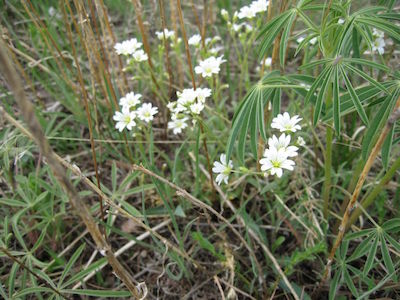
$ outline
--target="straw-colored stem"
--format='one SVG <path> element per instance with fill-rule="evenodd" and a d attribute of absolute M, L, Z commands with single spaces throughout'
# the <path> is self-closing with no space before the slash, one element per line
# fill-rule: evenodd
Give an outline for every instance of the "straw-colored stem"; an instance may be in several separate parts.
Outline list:
<path fill-rule="evenodd" d="M 327 262 L 323 276 L 319 285 L 320 288 L 324 284 L 328 277 L 330 273 L 331 266 L 333 262 L 336 251 L 341 243 L 345 233 L 348 226 L 350 214 L 355 206 L 356 202 L 368 173 L 383 144 L 388 134 L 396 120 L 400 118 L 400 98 L 399 96 L 394 110 L 390 116 L 376 143 L 371 152 L 366 162 L 358 180 L 357 184 L 353 193 L 350 201 L 346 209 L 342 219 L 338 234 L 334 243 L 331 249 Z"/>

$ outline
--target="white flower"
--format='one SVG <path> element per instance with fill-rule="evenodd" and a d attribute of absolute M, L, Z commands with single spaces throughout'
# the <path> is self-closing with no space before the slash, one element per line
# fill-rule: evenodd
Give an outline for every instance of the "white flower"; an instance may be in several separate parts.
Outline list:
<path fill-rule="evenodd" d="M 164 33 L 166 38 L 166 39 L 171 38 L 173 38 L 175 33 L 173 32 L 175 31 L 170 31 L 166 28 L 165 27 L 164 31 L 159 31 L 155 32 L 156 35 L 159 40 L 163 40 L 164 36 Z"/>
<path fill-rule="evenodd" d="M 293 157 L 297 156 L 298 147 L 294 146 L 289 146 L 290 140 L 291 140 L 291 136 L 284 133 L 279 137 L 279 140 L 275 135 L 271 136 L 273 137 L 268 139 L 268 144 L 270 148 L 270 149 L 274 148 L 278 151 L 283 150 L 285 153 L 287 157 Z"/>
<path fill-rule="evenodd" d="M 182 132 L 182 128 L 183 129 L 187 127 L 186 121 L 189 119 L 186 117 L 180 118 L 180 119 L 175 116 L 175 118 L 173 115 L 172 120 L 173 121 L 168 122 L 168 127 L 169 129 L 173 129 L 173 133 L 176 134 L 178 134 Z"/>
<path fill-rule="evenodd" d="M 345 22 L 345 20 L 341 18 L 339 18 L 337 23 L 340 24 L 344 24 Z"/>
<path fill-rule="evenodd" d="M 375 39 L 372 45 L 372 51 L 377 52 L 382 55 L 383 53 L 384 55 L 385 39 L 380 37 Z"/>
<path fill-rule="evenodd" d="M 238 18 L 241 19 L 246 18 L 250 19 L 256 16 L 256 11 L 250 6 L 243 6 L 240 10 L 238 14 Z"/>
<path fill-rule="evenodd" d="M 128 107 L 123 107 L 122 112 L 116 111 L 113 117 L 113 121 L 117 121 L 115 128 L 116 127 L 121 133 L 125 127 L 129 130 L 130 130 L 137 124 L 134 120 L 136 116 L 136 112 L 134 111 L 130 111 Z"/>
<path fill-rule="evenodd" d="M 295 169 L 293 167 L 295 163 L 291 160 L 289 160 L 284 150 L 277 150 L 276 148 L 273 148 L 265 150 L 264 154 L 264 158 L 263 158 L 259 161 L 261 165 L 261 170 L 264 171 L 270 172 L 271 176 L 276 174 L 279 178 L 281 177 L 283 173 L 283 169 L 291 170 Z M 267 175 L 267 173 L 264 174 Z"/>
<path fill-rule="evenodd" d="M 220 51 L 224 49 L 222 46 L 217 46 L 215 47 L 214 47 L 210 49 L 209 48 L 209 52 L 213 55 L 217 55 L 219 51 Z"/>
<path fill-rule="evenodd" d="M 132 56 L 133 60 L 139 62 L 147 60 L 148 58 L 147 54 L 142 50 L 141 49 L 136 51 L 132 54 Z"/>
<path fill-rule="evenodd" d="M 272 58 L 271 57 L 267 57 L 264 62 L 264 66 L 267 67 L 271 67 L 272 63 Z"/>
<path fill-rule="evenodd" d="M 199 102 L 204 103 L 206 98 L 210 96 L 211 94 L 211 89 L 207 88 L 197 88 L 195 92 L 196 92 L 197 99 Z"/>
<path fill-rule="evenodd" d="M 138 42 L 136 38 L 132 38 L 132 39 L 124 41 L 121 43 L 116 43 L 116 45 L 114 47 L 118 55 L 130 55 L 132 54 L 138 49 L 142 46 L 142 43 Z"/>
<path fill-rule="evenodd" d="M 158 109 L 157 107 L 153 107 L 151 103 L 145 103 L 139 108 L 138 108 L 137 112 L 139 119 L 143 121 L 148 122 L 152 121 L 154 119 L 154 115 L 158 113 Z"/>
<path fill-rule="evenodd" d="M 314 45 L 317 41 L 317 37 L 313 37 L 315 38 L 310 39 L 309 43 L 312 45 Z"/>
<path fill-rule="evenodd" d="M 235 32 L 237 32 L 241 30 L 242 26 L 244 26 L 244 24 L 242 23 L 240 24 L 233 24 L 233 27 L 232 27 Z"/>
<path fill-rule="evenodd" d="M 198 46 L 200 44 L 201 40 L 201 36 L 198 34 L 193 35 L 190 39 L 189 37 L 188 43 L 189 45 Z"/>
<path fill-rule="evenodd" d="M 216 57 L 212 56 L 202 61 L 200 61 L 199 66 L 195 66 L 195 72 L 202 75 L 202 77 L 210 77 L 214 74 L 218 74 L 220 70 L 220 64 L 226 61 L 221 58 L 224 56 Z"/>
<path fill-rule="evenodd" d="M 229 14 L 227 10 L 225 9 L 221 9 L 220 13 L 223 18 L 223 19 L 227 20 L 229 18 Z"/>
<path fill-rule="evenodd" d="M 212 170 L 213 172 L 218 174 L 216 178 L 216 181 L 219 186 L 223 180 L 225 184 L 228 184 L 229 174 L 230 174 L 233 167 L 233 164 L 231 160 L 227 161 L 226 156 L 225 154 L 221 154 L 220 157 L 220 162 L 216 161 L 213 163 L 213 167 L 214 166 Z"/>
<path fill-rule="evenodd" d="M 376 29 L 377 28 L 373 28 L 373 30 L 372 35 L 376 38 L 384 38 L 384 32 Z"/>
<path fill-rule="evenodd" d="M 302 36 L 298 38 L 296 39 L 298 40 L 296 40 L 299 45 L 300 43 L 306 38 Z"/>
<path fill-rule="evenodd" d="M 302 147 L 306 145 L 304 144 L 306 144 L 304 140 L 300 135 L 297 139 L 296 143 L 298 143 L 296 144 Z"/>
<path fill-rule="evenodd" d="M 191 104 L 190 107 L 190 111 L 194 114 L 199 115 L 204 108 L 204 104 L 199 102 L 197 103 Z"/>
<path fill-rule="evenodd" d="M 127 109 L 133 108 L 140 103 L 141 94 L 135 94 L 134 92 L 130 92 L 120 99 L 119 103 L 123 108 L 125 107 L 129 108 Z"/>
<path fill-rule="evenodd" d="M 301 86 L 307 91 L 309 91 L 311 87 L 309 84 L 304 83 L 300 83 L 300 87 Z"/>
<path fill-rule="evenodd" d="M 271 127 L 279 130 L 282 132 L 296 132 L 296 130 L 300 130 L 301 126 L 297 124 L 303 118 L 299 118 L 296 114 L 292 119 L 290 116 L 286 111 L 283 115 L 279 114 L 272 120 Z"/>
<path fill-rule="evenodd" d="M 266 11 L 269 4 L 269 1 L 265 0 L 256 0 L 258 1 L 253 1 L 250 6 L 251 9 L 256 13 L 262 12 Z"/>
<path fill-rule="evenodd" d="M 62 17 L 62 16 L 55 8 L 51 6 L 50 8 L 49 6 L 48 13 L 50 17 L 55 17 L 57 19 L 61 19 Z"/>
<path fill-rule="evenodd" d="M 178 101 L 178 103 L 184 106 L 185 106 L 194 102 L 197 96 L 197 92 L 192 88 L 188 89 L 185 89 L 181 92 L 177 91 Z"/>

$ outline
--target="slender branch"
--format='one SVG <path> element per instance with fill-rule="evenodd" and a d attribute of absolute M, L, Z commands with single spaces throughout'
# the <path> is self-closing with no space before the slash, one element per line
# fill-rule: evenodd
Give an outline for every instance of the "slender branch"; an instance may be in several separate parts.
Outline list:
<path fill-rule="evenodd" d="M 39 147 L 43 155 L 47 158 L 47 162 L 53 172 L 55 177 L 66 193 L 71 204 L 86 226 L 96 244 L 99 249 L 104 251 L 105 256 L 117 275 L 135 298 L 139 299 L 141 295 L 138 292 L 130 277 L 129 273 L 117 259 L 114 254 L 110 246 L 104 238 L 91 215 L 89 210 L 78 194 L 73 185 L 66 176 L 66 172 L 59 162 L 45 137 L 44 133 L 36 117 L 33 104 L 26 98 L 21 81 L 15 69 L 10 62 L 8 51 L 2 40 L 0 40 L 0 68 L 11 90 L 14 94 L 14 97 L 29 128 L 35 141 Z M 0 110 L 4 113 L 4 108 Z"/>
<path fill-rule="evenodd" d="M 13 261 L 26 270 L 36 278 L 42 281 L 43 279 L 39 276 L 32 270 L 28 267 L 5 248 L 4 247 L 0 247 L 0 251 L 2 251 L 8 257 Z M 49 288 L 61 297 L 65 299 L 71 299 L 61 294 L 61 292 L 50 285 L 45 281 L 46 286 Z"/>
<path fill-rule="evenodd" d="M 400 118 L 400 97 L 399 97 L 396 104 L 395 109 L 389 117 L 387 122 L 379 137 L 366 162 L 358 180 L 357 184 L 353 193 L 350 201 L 346 209 L 339 227 L 339 231 L 333 246 L 332 246 L 327 262 L 323 276 L 315 294 L 318 294 L 318 290 L 324 284 L 328 277 L 330 273 L 330 269 L 333 262 L 336 251 L 341 243 L 345 233 L 348 226 L 350 214 L 355 206 L 356 202 L 368 173 L 384 142 L 388 134 L 396 120 Z"/>

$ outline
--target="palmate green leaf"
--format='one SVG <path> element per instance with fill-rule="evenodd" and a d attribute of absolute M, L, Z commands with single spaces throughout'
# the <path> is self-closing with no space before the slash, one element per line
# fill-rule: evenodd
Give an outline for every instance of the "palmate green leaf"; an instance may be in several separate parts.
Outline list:
<path fill-rule="evenodd" d="M 292 27 L 297 15 L 296 10 L 293 10 L 289 17 L 287 21 L 284 29 L 281 36 L 279 51 L 280 59 L 280 63 L 282 67 L 284 67 L 286 54 L 286 51 L 289 37 Z"/>
<path fill-rule="evenodd" d="M 355 107 L 362 121 L 367 125 L 369 124 L 368 118 L 362 105 L 347 75 L 344 69 L 340 65 L 340 69 L 345 82 L 347 88 L 353 101 Z"/>
<path fill-rule="evenodd" d="M 68 274 L 78 258 L 79 258 L 82 252 L 85 248 L 85 244 L 82 244 L 74 253 L 66 265 L 60 278 L 57 285 L 58 289 L 59 288 L 64 286 L 62 284 L 65 278 Z"/>
<path fill-rule="evenodd" d="M 73 289 L 66 289 L 61 291 L 62 293 L 74 295 L 80 295 L 96 297 L 101 297 L 110 298 L 114 297 L 119 298 L 126 298 L 132 296 L 130 292 L 128 291 L 122 291 L 104 290 L 100 290 L 80 289 L 75 290 Z"/>
<path fill-rule="evenodd" d="M 362 241 L 354 251 L 351 256 L 347 259 L 347 262 L 350 262 L 366 254 L 369 250 L 371 241 L 375 238 L 376 238 L 376 231 L 372 231 L 372 232 L 366 239 Z"/>
<path fill-rule="evenodd" d="M 399 232 L 400 230 L 400 218 L 395 218 L 387 221 L 382 225 L 382 229 L 386 232 Z"/>
<path fill-rule="evenodd" d="M 331 84 L 331 78 L 333 71 L 333 67 L 329 67 L 329 70 L 326 75 L 322 83 L 321 88 L 321 89 L 318 94 L 314 110 L 313 122 L 314 126 L 316 125 L 320 117 L 320 116 L 322 109 L 323 100 L 326 99 L 326 93 L 328 88 Z M 310 90 L 311 91 L 312 87 Z"/>
<path fill-rule="evenodd" d="M 362 145 L 362 157 L 365 159 L 375 143 L 378 138 L 380 131 L 386 122 L 390 114 L 393 110 L 396 102 L 400 94 L 400 88 L 395 89 L 390 96 L 389 94 L 382 104 L 379 110 L 374 117 L 366 133 L 365 133 Z"/>
<path fill-rule="evenodd" d="M 385 267 L 387 268 L 388 274 L 394 274 L 392 278 L 395 280 L 393 281 L 397 281 L 397 275 L 396 277 L 394 266 L 385 240 L 384 235 L 381 235 L 381 239 L 380 237 L 381 243 L 381 248 L 382 256 L 384 263 Z"/>
<path fill-rule="evenodd" d="M 336 293 L 340 286 L 340 282 L 342 277 L 342 272 L 339 271 L 341 270 L 337 270 L 337 272 L 335 272 L 335 274 L 332 281 L 331 280 L 329 291 L 329 300 L 333 300 L 336 299 Z"/>
<path fill-rule="evenodd" d="M 385 169 L 387 170 L 388 168 L 390 156 L 392 145 L 396 124 L 394 124 L 388 134 L 382 146 L 381 154 L 382 158 L 382 163 Z"/>
<path fill-rule="evenodd" d="M 365 263 L 363 270 L 363 275 L 366 276 L 372 268 L 377 250 L 378 246 L 379 238 L 379 236 L 377 236 L 372 243 L 371 247 L 370 247 L 366 262 Z"/>
<path fill-rule="evenodd" d="M 340 99 L 339 92 L 340 94 L 339 75 L 339 71 L 337 66 L 336 65 L 334 69 L 333 90 L 333 104 L 334 124 L 335 130 L 337 135 L 341 134 L 340 133 Z"/>
<path fill-rule="evenodd" d="M 292 19 L 292 14 L 296 14 L 296 10 L 292 9 L 286 11 L 283 13 L 275 17 L 275 18 L 265 25 L 258 37 L 258 38 L 263 37 L 263 40 L 261 41 L 259 53 L 259 58 L 260 60 L 265 56 L 272 45 L 273 42 L 280 32 L 287 26 L 289 21 Z"/>
<path fill-rule="evenodd" d="M 373 61 L 360 58 L 342 58 L 343 62 L 349 64 L 355 64 L 367 66 L 371 67 L 372 69 L 376 69 L 381 70 L 385 72 L 389 72 L 391 70 L 387 66 L 377 63 Z"/>
<path fill-rule="evenodd" d="M 383 91 L 387 93 L 389 93 L 389 92 L 385 87 L 385 86 L 380 83 L 370 76 L 361 70 L 352 66 L 353 65 L 347 64 L 343 64 L 343 67 L 348 69 L 352 71 L 357 74 L 364 79 L 377 87 Z"/>
<path fill-rule="evenodd" d="M 353 282 L 353 280 L 347 268 L 345 267 L 343 271 L 343 275 L 344 281 L 349 289 L 353 295 L 353 296 L 358 297 L 358 292 Z"/>

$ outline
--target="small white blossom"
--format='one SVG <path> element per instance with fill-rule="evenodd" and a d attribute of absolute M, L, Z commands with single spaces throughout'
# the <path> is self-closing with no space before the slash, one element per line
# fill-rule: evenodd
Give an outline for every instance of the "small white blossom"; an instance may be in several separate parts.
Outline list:
<path fill-rule="evenodd" d="M 284 151 L 287 157 L 294 157 L 298 155 L 297 150 L 298 152 L 298 147 L 294 146 L 289 146 L 291 138 L 291 136 L 284 133 L 278 138 L 274 135 L 270 138 L 268 140 L 268 145 L 270 149 L 274 148 L 278 151 L 282 150 L 283 151 Z"/>
<path fill-rule="evenodd" d="M 197 88 L 195 92 L 196 92 L 197 99 L 199 102 L 204 103 L 206 98 L 210 96 L 211 94 L 211 89 L 207 88 Z"/>
<path fill-rule="evenodd" d="M 283 173 L 283 169 L 292 170 L 294 165 L 294 161 L 288 159 L 288 157 L 283 149 L 279 150 L 275 148 L 271 148 L 264 151 L 264 157 L 260 161 L 261 166 L 261 170 L 268 172 L 272 175 L 276 175 L 280 178 Z M 267 173 L 264 174 L 267 175 Z"/>
<path fill-rule="evenodd" d="M 385 50 L 384 51 L 385 44 L 386 46 L 384 38 L 379 38 L 381 37 L 374 39 L 372 46 L 372 51 L 377 52 L 381 55 L 383 55 Z"/>
<path fill-rule="evenodd" d="M 190 111 L 194 114 L 199 115 L 204 108 L 204 104 L 199 102 L 198 103 L 194 103 L 190 105 Z"/>
<path fill-rule="evenodd" d="M 216 57 L 212 56 L 202 61 L 200 61 L 199 66 L 195 66 L 195 72 L 202 75 L 202 77 L 210 77 L 214 74 L 218 74 L 220 70 L 220 65 L 226 61 L 221 58 L 224 56 Z"/>
<path fill-rule="evenodd" d="M 142 43 L 138 42 L 136 38 L 132 38 L 132 39 L 124 41 L 121 43 L 116 43 L 116 45 L 114 47 L 115 50 L 118 55 L 130 55 L 132 54 L 138 49 L 142 46 Z"/>
<path fill-rule="evenodd" d="M 119 103 L 123 108 L 125 107 L 129 108 L 127 109 L 133 108 L 140 103 L 141 94 L 135 94 L 134 92 L 130 92 L 120 99 Z"/>
<path fill-rule="evenodd" d="M 229 14 L 227 10 L 225 9 L 221 9 L 220 13 L 223 18 L 223 19 L 228 20 L 229 18 Z"/>
<path fill-rule="evenodd" d="M 305 144 L 306 144 L 304 139 L 303 139 L 300 135 L 297 139 L 296 143 L 301 147 L 305 146 Z"/>
<path fill-rule="evenodd" d="M 298 114 L 291 118 L 289 114 L 286 111 L 283 115 L 279 114 L 272 120 L 271 127 L 279 130 L 282 132 L 296 132 L 296 130 L 300 130 L 301 126 L 297 124 L 298 122 L 302 120 L 302 118 L 298 118 Z"/>
<path fill-rule="evenodd" d="M 170 31 L 166 28 L 165 27 L 164 31 L 159 31 L 155 32 L 156 35 L 159 40 L 163 40 L 164 36 L 164 33 L 166 38 L 166 39 L 173 38 L 175 34 L 174 31 Z"/>
<path fill-rule="evenodd" d="M 185 89 L 181 92 L 177 91 L 178 101 L 178 103 L 185 106 L 194 102 L 197 96 L 197 95 L 196 91 L 192 88 L 190 89 Z"/>
<path fill-rule="evenodd" d="M 189 45 L 198 46 L 200 45 L 201 40 L 201 36 L 198 34 L 197 34 L 193 35 L 193 36 L 189 38 L 188 43 Z"/>
<path fill-rule="evenodd" d="M 256 11 L 250 6 L 243 6 L 240 10 L 238 14 L 238 18 L 241 19 L 246 18 L 251 19 L 256 16 Z"/>
<path fill-rule="evenodd" d="M 144 61 L 148 59 L 148 55 L 141 49 L 136 51 L 132 54 L 132 59 L 135 61 L 139 62 Z"/>
<path fill-rule="evenodd" d="M 372 35 L 376 38 L 384 38 L 384 32 L 379 30 L 375 28 L 373 28 L 373 30 Z"/>
<path fill-rule="evenodd" d="M 226 156 L 225 154 L 221 154 L 220 157 L 220 162 L 216 161 L 213 163 L 213 167 L 212 171 L 218 174 L 216 178 L 216 181 L 219 186 L 223 180 L 225 184 L 228 184 L 229 174 L 230 174 L 233 167 L 233 164 L 231 160 L 227 161 Z"/>
<path fill-rule="evenodd" d="M 256 0 L 258 1 L 253 1 L 250 6 L 251 9 L 256 13 L 258 13 L 266 11 L 269 4 L 269 1 L 265 0 Z"/>
<path fill-rule="evenodd" d="M 174 135 L 175 134 L 178 134 L 182 132 L 182 130 L 188 126 L 186 122 L 188 119 L 187 117 L 179 118 L 177 118 L 176 116 L 172 118 L 172 121 L 168 122 L 168 128 L 173 130 Z"/>
<path fill-rule="evenodd" d="M 157 107 L 153 107 L 151 103 L 145 103 L 140 107 L 138 108 L 137 113 L 138 116 L 140 120 L 147 122 L 149 122 L 153 120 L 154 119 L 154 115 L 158 113 L 158 109 Z"/>
<path fill-rule="evenodd" d="M 136 116 L 136 112 L 134 111 L 130 111 L 128 107 L 123 107 L 122 112 L 116 111 L 113 117 L 114 121 L 116 121 L 117 122 L 115 127 L 116 127 L 121 133 L 125 127 L 129 130 L 131 130 L 136 124 L 135 120 L 134 120 Z"/>
<path fill-rule="evenodd" d="M 345 22 L 345 20 L 341 18 L 339 18 L 337 23 L 340 24 L 344 24 Z"/>
<path fill-rule="evenodd" d="M 271 67 L 272 63 L 272 58 L 271 57 L 267 57 L 264 62 L 264 66 L 267 67 Z"/>
<path fill-rule="evenodd" d="M 299 44 L 306 38 L 302 36 L 299 36 L 301 37 L 297 38 L 296 42 Z"/>
<path fill-rule="evenodd" d="M 316 45 L 315 44 L 317 41 L 317 37 L 313 37 L 315 38 L 310 39 L 309 43 L 312 45 Z"/>

